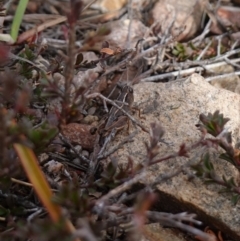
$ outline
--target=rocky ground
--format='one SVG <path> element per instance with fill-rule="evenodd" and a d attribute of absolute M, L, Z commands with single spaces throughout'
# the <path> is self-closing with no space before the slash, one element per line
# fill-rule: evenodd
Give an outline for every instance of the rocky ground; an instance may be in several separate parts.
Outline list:
<path fill-rule="evenodd" d="M 1 162 L 0 181 L 1 185 L 0 196 L 1 213 L 0 236 L 4 240 L 51 240 L 55 238 L 65 240 L 144 240 L 181 241 L 186 240 L 215 241 L 240 240 L 239 226 L 240 222 L 239 209 L 240 130 L 239 27 L 239 1 L 145 0 L 134 0 L 62 1 L 28 1 L 17 37 L 13 38 L 14 16 L 19 6 L 17 2 L 2 3 L 0 21 L 2 26 L 0 51 L 1 77 L 0 84 Z"/>

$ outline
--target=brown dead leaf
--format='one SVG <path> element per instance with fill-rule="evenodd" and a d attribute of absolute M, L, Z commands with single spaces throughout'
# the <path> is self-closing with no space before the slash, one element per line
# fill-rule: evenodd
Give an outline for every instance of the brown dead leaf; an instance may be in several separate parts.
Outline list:
<path fill-rule="evenodd" d="M 240 19 L 240 14 L 239 16 L 240 10 L 240 8 L 238 7 L 226 6 L 220 6 L 217 10 L 216 12 L 210 9 L 206 6 L 206 11 L 208 14 L 212 22 L 210 29 L 212 33 L 217 34 L 222 34 L 227 31 L 232 30 L 230 31 L 234 33 L 233 34 L 239 31 L 240 27 L 239 21 Z"/>
<path fill-rule="evenodd" d="M 48 21 L 45 22 L 41 24 L 36 27 L 33 27 L 33 28 L 26 31 L 19 35 L 17 40 L 17 44 L 21 44 L 22 43 L 33 36 L 34 35 L 50 27 L 54 26 L 58 24 L 66 21 L 68 19 L 64 16 L 57 16 L 56 19 L 55 19 Z"/>
<path fill-rule="evenodd" d="M 115 11 L 119 10 L 124 7 L 124 5 L 128 2 L 125 0 L 99 0 L 91 6 L 93 7 L 93 8 L 101 10 L 103 12 Z"/>
<path fill-rule="evenodd" d="M 40 0 L 39 2 L 37 1 L 29 1 L 27 6 L 27 10 L 32 13 L 35 13 L 41 4 Z"/>
<path fill-rule="evenodd" d="M 103 48 L 99 51 L 102 53 L 109 55 L 114 55 L 114 50 L 113 50 L 109 48 Z"/>
<path fill-rule="evenodd" d="M 109 55 L 115 55 L 122 52 L 122 49 L 119 47 L 117 47 L 117 48 L 113 50 L 114 49 L 106 48 L 102 48 L 100 51 L 101 53 Z"/>
<path fill-rule="evenodd" d="M 209 234 L 209 237 L 210 235 L 212 241 L 224 241 L 222 237 L 220 230 L 217 235 L 208 227 L 207 226 L 204 230 L 205 233 Z M 194 238 L 200 241 L 204 241 L 206 240 L 198 236 L 197 236 Z"/>

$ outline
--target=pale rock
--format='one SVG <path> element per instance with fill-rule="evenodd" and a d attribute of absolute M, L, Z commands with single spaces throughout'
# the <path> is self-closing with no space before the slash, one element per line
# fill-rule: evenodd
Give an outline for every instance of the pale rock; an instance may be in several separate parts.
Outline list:
<path fill-rule="evenodd" d="M 199 122 L 199 114 L 204 114 L 213 113 L 217 110 L 231 120 L 225 125 L 232 134 L 234 144 L 239 141 L 240 133 L 240 96 L 229 91 L 213 87 L 198 74 L 193 74 L 190 78 L 184 81 L 179 81 L 164 83 L 142 83 L 134 86 L 134 91 L 135 105 L 141 109 L 141 115 L 146 118 L 138 119 L 145 127 L 149 127 L 151 122 L 159 122 L 163 127 L 165 131 L 163 138 L 163 142 L 160 142 L 159 157 L 163 157 L 178 151 L 181 144 L 184 143 L 188 146 L 199 140 L 200 134 L 195 125 Z M 185 169 L 186 172 L 160 183 L 157 187 L 159 194 L 159 210 L 171 212 L 179 212 L 186 211 L 197 213 L 199 218 L 207 225 L 211 225 L 234 238 L 240 241 L 240 233 L 239 229 L 240 221 L 239 213 L 240 209 L 240 204 L 234 206 L 231 201 L 231 194 L 219 194 L 221 187 L 217 185 L 205 185 L 199 177 L 189 181 L 187 173 L 192 173 L 192 169 Z M 204 150 L 202 147 L 191 151 L 189 159 L 184 157 L 172 159 L 150 167 L 146 177 L 141 183 L 145 185 L 174 172 L 180 167 L 190 161 L 194 163 L 199 161 Z M 122 148 L 117 151 L 114 155 L 118 156 L 119 164 L 126 164 L 127 157 L 131 156 L 135 164 L 143 161 L 146 156 L 146 150 L 144 142 L 149 142 L 149 135 L 143 131 L 139 131 L 133 142 L 129 142 Z M 239 183 L 239 174 L 236 168 L 226 161 L 216 158 L 217 153 L 212 153 L 214 167 L 220 176 L 224 175 L 228 178 L 233 177 Z M 111 145 L 116 145 L 127 136 L 123 133 L 119 134 Z"/>
<path fill-rule="evenodd" d="M 142 241 L 185 241 L 184 234 L 176 231 L 176 229 L 164 228 L 160 225 L 157 223 L 153 223 L 151 224 L 145 225 L 143 229 L 143 237 L 144 237 Z"/>
<path fill-rule="evenodd" d="M 181 1 L 175 0 L 158 0 L 154 7 L 152 11 L 152 15 L 154 24 L 158 23 L 161 27 L 161 32 L 163 33 L 167 32 L 172 25 L 171 31 L 172 35 L 179 41 L 182 41 L 191 38 L 198 30 L 200 26 L 203 12 L 204 8 L 204 2 L 206 1 L 188 0 Z"/>
<path fill-rule="evenodd" d="M 233 75 L 225 77 L 220 77 L 209 82 L 213 85 L 213 86 L 224 89 L 240 94 L 240 80 L 238 75 L 234 75 L 234 74 Z M 233 66 L 229 65 L 224 65 L 213 69 L 212 70 L 215 74 L 220 75 L 231 73 L 233 73 L 235 72 Z"/>
<path fill-rule="evenodd" d="M 53 175 L 58 175 L 64 167 L 63 164 L 57 161 L 52 160 L 50 161 L 43 166 L 46 167 L 48 172 L 52 174 Z"/>
<path fill-rule="evenodd" d="M 108 23 L 106 25 L 106 27 L 111 29 L 111 33 L 110 34 L 106 36 L 105 40 L 109 41 L 110 47 L 120 47 L 121 49 L 130 48 L 134 48 L 139 40 L 143 38 L 148 29 L 141 21 L 134 19 L 133 19 L 131 23 L 130 34 L 130 44 L 128 47 L 127 45 L 129 29 L 130 20 L 128 19 L 123 19 Z"/>

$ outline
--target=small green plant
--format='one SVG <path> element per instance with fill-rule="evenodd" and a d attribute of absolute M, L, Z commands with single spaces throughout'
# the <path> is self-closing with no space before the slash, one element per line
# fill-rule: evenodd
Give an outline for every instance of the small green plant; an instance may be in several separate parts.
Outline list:
<path fill-rule="evenodd" d="M 218 110 L 213 114 L 209 113 L 208 115 L 201 114 L 200 117 L 201 124 L 197 125 L 204 135 L 208 133 L 209 134 L 216 138 L 215 139 L 207 138 L 204 140 L 203 144 L 212 146 L 216 148 L 221 147 L 224 152 L 219 154 L 218 158 L 228 161 L 238 169 L 240 169 L 239 156 L 239 150 L 234 148 L 232 145 L 231 133 L 225 131 L 224 127 L 229 120 L 229 118 L 224 118 L 223 114 L 220 114 Z M 192 166 L 195 171 L 196 169 L 196 175 L 202 178 L 206 184 L 210 184 L 214 183 L 223 186 L 222 192 L 228 192 L 232 194 L 232 200 L 235 205 L 240 198 L 240 187 L 235 181 L 233 177 L 226 178 L 225 176 L 220 177 L 215 170 L 214 166 L 211 160 L 211 156 L 209 152 L 203 154 L 202 158 L 198 164 Z"/>

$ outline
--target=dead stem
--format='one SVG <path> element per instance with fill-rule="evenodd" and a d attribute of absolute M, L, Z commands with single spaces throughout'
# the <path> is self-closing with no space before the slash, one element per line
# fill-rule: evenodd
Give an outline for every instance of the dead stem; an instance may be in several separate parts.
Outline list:
<path fill-rule="evenodd" d="M 118 105 L 113 101 L 107 98 L 101 94 L 99 93 L 92 93 L 94 94 L 90 94 L 84 97 L 88 98 L 87 99 L 99 97 L 100 98 L 104 101 L 110 103 L 110 104 L 118 109 L 124 113 L 132 122 L 138 126 L 144 131 L 148 133 L 149 131 L 140 123 L 131 115 L 120 106 Z"/>

